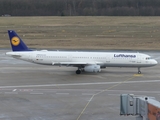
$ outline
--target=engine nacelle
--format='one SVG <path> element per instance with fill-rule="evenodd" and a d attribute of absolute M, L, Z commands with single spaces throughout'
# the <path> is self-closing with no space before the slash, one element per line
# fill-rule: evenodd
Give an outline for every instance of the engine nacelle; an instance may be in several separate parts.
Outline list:
<path fill-rule="evenodd" d="M 100 65 L 89 65 L 84 67 L 84 71 L 89 72 L 100 72 L 101 70 Z"/>

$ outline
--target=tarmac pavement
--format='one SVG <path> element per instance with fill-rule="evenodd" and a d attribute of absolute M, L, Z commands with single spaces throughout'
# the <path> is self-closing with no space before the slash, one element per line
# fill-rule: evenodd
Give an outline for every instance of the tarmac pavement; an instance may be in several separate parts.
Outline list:
<path fill-rule="evenodd" d="M 79 75 L 75 74 L 77 68 L 67 67 L 47 66 L 34 64 L 26 62 L 9 57 L 5 55 L 6 50 L 0 50 L 0 120 L 135 120 L 135 116 L 120 116 L 120 94 L 126 93 L 127 94 L 144 95 L 149 96 L 156 97 L 157 100 L 160 100 L 160 65 L 154 66 L 155 67 L 143 68 L 141 70 L 142 74 L 140 75 L 137 74 L 137 68 L 108 68 L 104 69 L 99 73 L 83 73 Z M 160 55 L 159 51 L 142 51 L 150 55 L 154 58 L 160 63 Z"/>

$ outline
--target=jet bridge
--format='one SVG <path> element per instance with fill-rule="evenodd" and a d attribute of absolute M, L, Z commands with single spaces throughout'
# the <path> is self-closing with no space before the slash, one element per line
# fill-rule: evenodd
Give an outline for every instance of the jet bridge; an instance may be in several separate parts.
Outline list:
<path fill-rule="evenodd" d="M 136 120 L 160 120 L 160 102 L 155 99 L 154 97 L 142 96 L 138 96 L 131 94 L 121 94 L 120 99 L 120 115 L 129 116 L 129 115 L 136 116 Z"/>

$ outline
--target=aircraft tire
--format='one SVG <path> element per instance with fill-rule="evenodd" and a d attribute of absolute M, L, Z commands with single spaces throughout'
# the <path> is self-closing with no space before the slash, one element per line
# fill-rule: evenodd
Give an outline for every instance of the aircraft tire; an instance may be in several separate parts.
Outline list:
<path fill-rule="evenodd" d="M 80 74 L 81 72 L 82 71 L 78 70 L 77 69 L 76 74 Z"/>
<path fill-rule="evenodd" d="M 140 67 L 138 67 L 138 74 L 141 74 Z"/>

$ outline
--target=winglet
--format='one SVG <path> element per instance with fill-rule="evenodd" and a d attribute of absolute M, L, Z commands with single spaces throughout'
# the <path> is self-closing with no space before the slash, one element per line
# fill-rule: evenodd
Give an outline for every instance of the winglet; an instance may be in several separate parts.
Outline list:
<path fill-rule="evenodd" d="M 17 34 L 16 32 L 12 30 L 8 30 L 8 34 L 10 39 L 10 43 L 13 51 L 33 51 L 29 49 L 28 48 L 24 42 L 22 40 Z"/>

